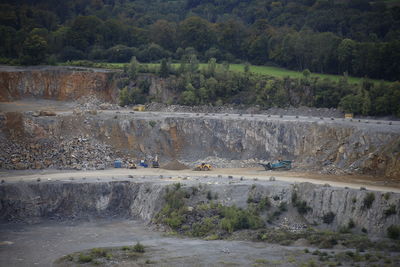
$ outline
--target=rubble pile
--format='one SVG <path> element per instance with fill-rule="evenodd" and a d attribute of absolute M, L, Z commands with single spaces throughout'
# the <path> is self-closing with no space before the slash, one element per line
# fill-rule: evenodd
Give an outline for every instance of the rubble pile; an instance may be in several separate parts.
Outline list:
<path fill-rule="evenodd" d="M 204 106 L 192 106 L 170 105 L 159 103 L 151 103 L 146 105 L 146 110 L 150 111 L 173 112 L 203 113 L 217 113 L 240 114 L 256 114 L 275 115 L 298 116 L 307 116 L 328 117 L 343 118 L 344 115 L 342 111 L 332 108 L 322 108 L 302 107 L 298 107 L 278 108 L 274 107 L 266 110 L 262 109 L 258 106 L 249 107 L 243 106 L 226 105 L 220 106 L 202 105 Z"/>
<path fill-rule="evenodd" d="M 77 105 L 76 109 L 87 111 L 90 110 L 98 110 L 96 109 L 105 110 L 116 110 L 120 109 L 120 105 L 110 103 L 106 103 L 102 100 L 93 95 L 86 95 L 81 97 L 76 101 Z"/>
<path fill-rule="evenodd" d="M 85 170 L 104 169 L 112 166 L 114 153 L 111 147 L 100 143 L 92 142 L 88 139 L 80 137 L 76 137 L 70 140 L 56 140 L 52 139 L 35 143 L 10 142 L 6 140 L 0 141 L 0 169 L 15 169 L 19 170 L 26 169 L 38 169 L 49 168 L 68 169 Z"/>

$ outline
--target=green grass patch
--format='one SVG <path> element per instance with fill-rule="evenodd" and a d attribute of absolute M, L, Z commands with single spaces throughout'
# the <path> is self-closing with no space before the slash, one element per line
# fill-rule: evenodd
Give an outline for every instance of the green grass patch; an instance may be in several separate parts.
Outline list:
<path fill-rule="evenodd" d="M 252 73 L 263 75 L 268 75 L 268 76 L 284 78 L 284 77 L 297 78 L 303 78 L 303 71 L 296 71 L 278 67 L 268 66 L 262 66 L 250 65 L 248 70 Z M 98 68 L 117 69 L 122 69 L 129 63 L 118 63 L 98 62 L 94 62 L 86 60 L 79 60 L 75 61 L 70 61 L 58 64 L 64 66 L 77 66 Z M 328 79 L 332 81 L 338 82 L 343 77 L 342 75 L 311 73 L 310 77 L 322 79 Z M 141 63 L 140 65 L 144 73 L 147 70 L 151 72 L 157 72 L 160 65 L 159 63 Z M 229 64 L 229 70 L 236 72 L 244 72 L 245 64 Z M 356 84 L 362 83 L 364 78 L 348 76 L 348 82 L 352 84 Z M 179 69 L 180 63 L 174 63 L 170 65 L 175 69 Z M 207 63 L 202 63 L 198 65 L 201 70 L 207 67 Z M 380 83 L 382 80 L 369 79 L 370 81 L 376 84 Z M 222 64 L 217 64 L 217 68 L 221 68 Z M 391 83 L 387 81 L 383 81 L 385 83 Z"/>

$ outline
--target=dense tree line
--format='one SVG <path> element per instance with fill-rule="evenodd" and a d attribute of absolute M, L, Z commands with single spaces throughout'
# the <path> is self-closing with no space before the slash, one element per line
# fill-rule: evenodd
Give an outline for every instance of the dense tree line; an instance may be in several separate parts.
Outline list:
<path fill-rule="evenodd" d="M 173 67 L 167 60 L 163 59 L 161 64 L 157 67 L 150 68 L 144 64 L 140 64 L 135 57 L 126 67 L 121 75 L 119 84 L 121 89 L 120 100 L 120 105 L 143 104 L 150 101 L 158 101 L 154 97 L 149 95 L 150 80 L 137 79 L 139 72 L 152 72 L 166 79 L 164 85 L 176 94 L 175 98 L 169 100 L 169 104 L 198 105 L 221 105 L 225 104 L 248 105 L 256 104 L 265 109 L 273 107 L 308 106 L 326 108 L 340 108 L 346 112 L 362 115 L 372 115 L 376 116 L 389 115 L 400 117 L 400 82 L 395 82 L 390 84 L 374 83 L 365 78 L 362 83 L 354 84 L 349 83 L 347 77 L 343 76 L 338 82 L 311 76 L 309 70 L 304 70 L 302 78 L 280 78 L 263 75 L 259 75 L 249 72 L 248 65 L 243 72 L 234 72 L 229 70 L 229 64 L 217 65 L 215 58 L 211 58 L 205 68 L 199 69 L 197 57 L 194 55 L 181 62 L 178 67 Z"/>
<path fill-rule="evenodd" d="M 134 56 L 141 62 L 160 61 L 163 57 L 178 60 L 187 58 L 194 54 L 202 61 L 207 61 L 211 58 L 229 62 L 245 61 L 255 64 L 273 64 L 292 69 L 301 70 L 308 69 L 313 72 L 344 74 L 390 80 L 399 80 L 400 70 L 400 7 L 383 0 L 370 1 L 366 0 L 283 0 L 279 1 L 267 0 L 179 0 L 173 1 L 135 0 L 67 0 L 63 1 L 49 0 L 24 0 L 8 1 L 0 0 L 0 62 L 12 64 L 36 64 L 79 59 L 86 59 L 98 61 L 127 62 Z"/>

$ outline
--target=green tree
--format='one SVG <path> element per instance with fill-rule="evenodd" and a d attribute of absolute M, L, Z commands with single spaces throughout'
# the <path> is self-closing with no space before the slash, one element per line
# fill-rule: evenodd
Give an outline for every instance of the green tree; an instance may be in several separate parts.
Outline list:
<path fill-rule="evenodd" d="M 135 79 L 137 78 L 137 73 L 138 75 L 140 65 L 136 58 L 137 57 L 132 57 L 130 62 L 127 68 L 127 73 L 129 78 L 134 80 Z"/>
<path fill-rule="evenodd" d="M 209 22 L 199 17 L 194 16 L 188 18 L 181 22 L 179 26 L 180 32 L 180 39 L 184 47 L 194 47 L 197 51 L 204 52 L 215 44 L 216 40 L 215 33 L 211 26 Z"/>
<path fill-rule="evenodd" d="M 169 68 L 167 60 L 164 58 L 163 58 L 160 65 L 160 69 L 159 73 L 160 77 L 165 78 L 167 78 L 169 75 Z"/>
<path fill-rule="evenodd" d="M 48 45 L 45 39 L 42 37 L 38 35 L 31 35 L 24 41 L 23 46 L 23 55 L 21 60 L 23 64 L 34 65 L 39 64 L 43 62 L 45 58 Z"/>

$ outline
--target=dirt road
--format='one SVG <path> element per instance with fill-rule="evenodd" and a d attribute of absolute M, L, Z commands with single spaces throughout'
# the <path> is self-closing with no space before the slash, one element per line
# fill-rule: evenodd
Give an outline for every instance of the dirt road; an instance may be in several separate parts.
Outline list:
<path fill-rule="evenodd" d="M 218 178 L 219 175 L 224 177 L 231 176 L 235 179 L 250 179 L 268 180 L 273 176 L 276 180 L 280 181 L 293 183 L 308 182 L 316 184 L 329 184 L 336 187 L 343 187 L 356 188 L 365 187 L 370 190 L 383 191 L 400 192 L 400 184 L 396 181 L 389 181 L 386 179 L 367 176 L 335 176 L 307 173 L 298 173 L 289 171 L 281 172 L 266 171 L 260 168 L 229 168 L 213 169 L 212 171 L 204 172 L 189 170 L 171 170 L 148 168 L 140 168 L 133 170 L 120 168 L 122 169 L 113 169 L 90 171 L 65 171 L 49 170 L 35 171 L 31 170 L 25 171 L 0 171 L 0 178 L 6 182 L 31 181 L 35 181 L 39 178 L 43 181 L 52 181 L 107 180 L 126 180 L 129 175 L 136 176 L 153 178 L 162 175 L 164 178 L 169 177 L 176 180 L 182 180 L 188 177 L 203 177 L 205 176 Z"/>

